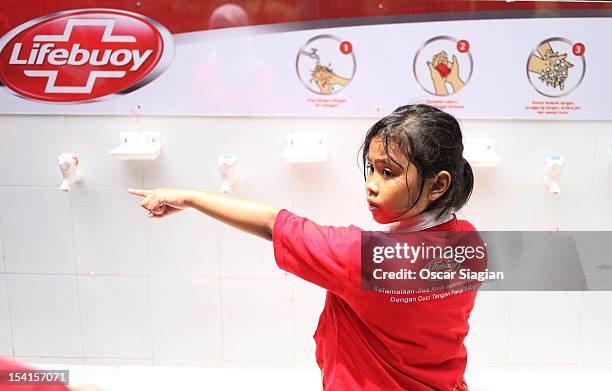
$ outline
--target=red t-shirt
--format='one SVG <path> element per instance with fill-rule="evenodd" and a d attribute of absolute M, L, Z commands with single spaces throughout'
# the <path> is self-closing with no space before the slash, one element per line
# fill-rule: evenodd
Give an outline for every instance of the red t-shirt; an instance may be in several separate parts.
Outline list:
<path fill-rule="evenodd" d="M 361 290 L 361 259 L 360 246 L 362 229 L 353 225 L 346 227 L 323 226 L 283 209 L 277 216 L 273 231 L 273 243 L 276 262 L 280 268 L 310 282 L 327 289 L 326 301 L 314 337 L 316 344 L 316 360 L 323 373 L 323 386 L 325 390 L 407 390 L 411 391 L 450 390 L 468 390 L 463 380 L 467 357 L 463 341 L 468 331 L 468 317 L 473 307 L 476 291 L 469 291 L 435 300 L 405 304 L 390 302 L 387 295 Z M 453 216 L 451 220 L 425 230 L 436 231 L 475 231 L 474 225 Z"/>

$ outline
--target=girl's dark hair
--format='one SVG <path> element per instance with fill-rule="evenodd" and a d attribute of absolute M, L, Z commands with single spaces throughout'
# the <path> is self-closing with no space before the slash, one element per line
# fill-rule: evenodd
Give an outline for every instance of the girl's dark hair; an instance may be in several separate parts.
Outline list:
<path fill-rule="evenodd" d="M 402 214 L 411 209 L 421 197 L 425 180 L 432 178 L 443 169 L 451 174 L 451 184 L 444 194 L 429 205 L 426 210 L 430 210 L 443 207 L 438 217 L 448 212 L 455 212 L 466 204 L 471 195 L 474 182 L 473 173 L 470 165 L 463 157 L 463 148 L 462 135 L 459 123 L 452 115 L 429 105 L 418 104 L 399 107 L 389 115 L 376 122 L 368 131 L 360 150 L 363 167 L 364 179 L 367 179 L 367 162 L 370 144 L 374 138 L 381 137 L 385 152 L 393 162 L 401 166 L 388 152 L 389 142 L 395 142 L 399 149 L 416 168 L 421 179 L 420 190 L 418 197 Z M 407 167 L 405 167 L 407 180 Z"/>

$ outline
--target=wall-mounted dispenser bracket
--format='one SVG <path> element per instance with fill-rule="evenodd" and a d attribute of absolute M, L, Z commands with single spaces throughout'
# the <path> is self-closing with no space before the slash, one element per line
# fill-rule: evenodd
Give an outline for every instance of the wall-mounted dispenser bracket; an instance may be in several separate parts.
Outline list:
<path fill-rule="evenodd" d="M 161 151 L 161 147 L 160 132 L 120 132 L 120 145 L 109 152 L 114 158 L 121 160 L 152 160 L 157 158 Z"/>
<path fill-rule="evenodd" d="M 496 141 L 494 138 L 486 137 L 468 137 L 463 140 L 464 146 L 464 158 L 474 167 L 498 167 L 502 160 L 495 150 Z"/>
<path fill-rule="evenodd" d="M 327 134 L 320 132 L 305 132 L 303 133 L 290 133 L 285 135 L 285 147 L 282 153 L 282 158 L 288 163 L 315 163 L 327 161 L 328 155 Z"/>

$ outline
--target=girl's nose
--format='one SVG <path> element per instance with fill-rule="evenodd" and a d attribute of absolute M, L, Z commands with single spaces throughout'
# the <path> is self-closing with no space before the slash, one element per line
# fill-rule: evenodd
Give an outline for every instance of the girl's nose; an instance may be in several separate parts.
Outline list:
<path fill-rule="evenodd" d="M 373 179 L 374 178 L 371 178 L 367 180 L 366 184 L 366 188 L 368 195 L 372 193 L 375 194 L 379 193 L 378 192 L 378 187 L 376 183 Z"/>

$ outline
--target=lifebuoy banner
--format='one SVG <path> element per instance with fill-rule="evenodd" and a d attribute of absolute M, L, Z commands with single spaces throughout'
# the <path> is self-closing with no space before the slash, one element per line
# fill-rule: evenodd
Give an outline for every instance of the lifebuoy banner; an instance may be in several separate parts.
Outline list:
<path fill-rule="evenodd" d="M 26 100 L 55 104 L 60 103 L 84 103 L 136 90 L 150 82 L 162 73 L 172 60 L 174 48 L 171 35 L 163 26 L 141 15 L 119 10 L 91 9 L 62 12 L 31 20 L 13 29 L 0 39 L 0 77 L 7 90 Z"/>
<path fill-rule="evenodd" d="M 278 20 L 246 6 L 227 5 L 198 12 L 169 15 L 167 6 L 142 8 L 142 13 L 120 9 L 66 9 L 40 16 L 41 10 L 27 9 L 28 19 L 0 10 L 0 25 L 4 27 L 0 42 L 0 114 L 173 115 L 223 116 L 378 117 L 403 104 L 420 102 L 435 105 L 465 119 L 511 119 L 610 120 L 612 100 L 612 53 L 608 37 L 612 36 L 612 4 L 559 6 L 546 13 L 526 7 L 482 2 L 460 2 L 483 8 L 479 12 L 439 9 L 434 12 L 387 12 L 381 17 L 366 9 L 357 17 L 340 19 L 328 10 L 306 21 Z"/>

